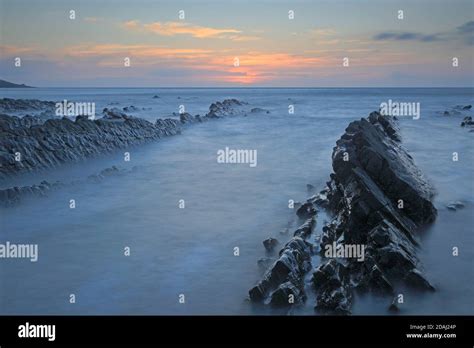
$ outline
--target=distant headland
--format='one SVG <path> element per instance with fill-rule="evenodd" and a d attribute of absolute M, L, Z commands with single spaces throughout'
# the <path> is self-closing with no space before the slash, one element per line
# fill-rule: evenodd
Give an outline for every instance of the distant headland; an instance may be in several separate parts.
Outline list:
<path fill-rule="evenodd" d="M 24 85 L 26 84 L 17 84 L 0 79 L 0 88 L 33 88 L 35 87 Z"/>

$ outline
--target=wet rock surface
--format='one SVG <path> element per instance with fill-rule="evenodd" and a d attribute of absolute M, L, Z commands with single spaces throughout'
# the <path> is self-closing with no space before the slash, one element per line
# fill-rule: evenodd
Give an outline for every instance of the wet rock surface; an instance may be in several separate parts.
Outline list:
<path fill-rule="evenodd" d="M 453 202 L 449 202 L 446 207 L 448 210 L 455 211 L 461 209 L 462 209 L 466 206 L 465 205 L 463 202 L 459 201 L 451 201 Z"/>
<path fill-rule="evenodd" d="M 23 172 L 55 167 L 67 162 L 75 162 L 90 157 L 102 155 L 117 150 L 157 140 L 163 137 L 179 134 L 183 126 L 190 124 L 228 115 L 238 114 L 235 108 L 244 104 L 234 99 L 228 99 L 211 105 L 209 113 L 204 116 L 181 115 L 180 120 L 174 119 L 158 119 L 155 123 L 128 115 L 118 108 L 104 109 L 102 118 L 96 119 L 90 119 L 86 116 L 77 116 L 74 120 L 65 117 L 56 119 L 49 119 L 44 122 L 36 117 L 26 117 L 22 118 L 4 114 L 0 115 L 0 178 L 5 178 Z M 54 105 L 54 102 L 27 101 L 4 98 L 0 103 L 4 108 L 13 110 L 21 109 L 26 102 L 28 107 L 35 106 Z"/>
<path fill-rule="evenodd" d="M 365 245 L 364 262 L 353 259 L 345 259 L 344 266 L 334 266 L 335 259 L 324 260 L 321 268 L 331 265 L 330 270 L 342 268 L 346 271 L 333 271 L 338 277 L 318 277 L 320 286 L 323 290 L 318 293 L 316 307 L 337 313 L 347 312 L 350 308 L 351 293 L 354 289 L 382 294 L 393 294 L 393 284 L 400 281 L 408 286 L 423 290 L 435 289 L 424 276 L 417 254 L 418 243 L 417 231 L 420 226 L 432 222 L 436 218 L 437 212 L 431 201 L 436 192 L 415 164 L 413 159 L 403 147 L 396 122 L 390 117 L 374 112 L 368 118 L 353 122 L 347 128 L 333 150 L 333 173 L 326 189 L 315 201 L 328 207 L 334 215 L 333 220 L 325 227 L 321 240 L 321 249 L 324 250 L 326 245 L 335 242 L 339 244 L 358 244 Z"/>
<path fill-rule="evenodd" d="M 309 270 L 311 266 L 312 245 L 300 237 L 294 237 L 279 251 L 279 257 L 268 269 L 259 283 L 249 291 L 251 301 L 273 304 L 278 306 L 295 304 L 304 302 L 305 297 L 304 288 L 304 276 Z M 289 297 L 290 293 L 294 297 Z"/>
<path fill-rule="evenodd" d="M 279 243 L 277 239 L 273 238 L 269 238 L 265 240 L 264 239 L 263 244 L 266 250 L 270 252 L 274 250 L 274 249 Z"/>
<path fill-rule="evenodd" d="M 31 111 L 39 111 L 48 112 L 54 114 L 55 107 L 56 103 L 53 101 L 45 101 L 33 99 L 20 99 L 4 98 L 0 98 L 0 113 L 26 112 Z"/>
<path fill-rule="evenodd" d="M 84 180 L 77 180 L 66 184 L 60 181 L 50 182 L 44 180 L 40 184 L 36 184 L 28 186 L 17 187 L 17 186 L 5 189 L 0 189 L 0 207 L 5 208 L 13 207 L 18 205 L 24 201 L 33 198 L 45 197 L 56 190 L 85 182 L 94 183 L 100 182 L 108 177 L 111 177 L 123 173 L 120 169 L 113 165 L 112 167 L 106 168 L 99 173 L 90 175 Z"/>
<path fill-rule="evenodd" d="M 369 292 L 377 296 L 386 296 L 392 298 L 399 284 L 423 291 L 433 291 L 434 287 L 423 273 L 423 269 L 417 256 L 419 227 L 436 220 L 437 211 L 431 202 L 436 191 L 417 167 L 414 160 L 402 145 L 396 119 L 373 112 L 368 117 L 350 123 L 334 148 L 332 156 L 333 171 L 326 188 L 311 197 L 304 203 L 295 205 L 297 217 L 307 220 L 294 231 L 293 237 L 279 253 L 280 258 L 270 266 L 260 282 L 248 292 L 252 301 L 281 306 L 290 304 L 285 300 L 292 294 L 298 304 L 306 299 L 304 281 L 304 275 L 311 270 L 311 256 L 320 251 L 321 263 L 312 273 L 310 285 L 316 296 L 315 310 L 322 314 L 350 314 L 355 292 Z M 323 226 L 322 233 L 317 240 L 320 245 L 314 246 L 307 242 L 313 232 L 319 207 L 330 214 L 332 220 Z M 344 246 L 363 246 L 362 255 L 337 257 L 326 255 L 324 251 L 331 245 Z"/>

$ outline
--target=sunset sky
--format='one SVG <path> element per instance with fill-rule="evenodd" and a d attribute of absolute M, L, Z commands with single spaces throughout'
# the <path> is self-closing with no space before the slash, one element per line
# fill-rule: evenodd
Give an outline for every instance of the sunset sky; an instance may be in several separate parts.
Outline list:
<path fill-rule="evenodd" d="M 382 0 L 284 1 L 255 0 L 229 1 L 144 1 L 118 0 L 112 1 L 0 0 L 0 79 L 37 86 L 100 87 L 242 87 L 265 86 L 273 87 L 402 86 L 474 86 L 474 0 L 387 1 Z M 398 10 L 404 10 L 404 20 L 397 19 Z M 459 67 L 452 67 L 453 57 L 459 58 Z M 343 57 L 349 57 L 349 67 L 343 67 Z M 21 67 L 15 67 L 15 57 L 21 58 Z M 123 66 L 125 57 L 130 58 L 130 67 Z M 76 19 L 70 19 L 70 10 L 75 10 Z M 287 18 L 290 10 L 294 11 L 294 19 Z M 180 10 L 184 10 L 185 19 L 179 19 Z M 233 66 L 237 58 L 240 66 Z"/>

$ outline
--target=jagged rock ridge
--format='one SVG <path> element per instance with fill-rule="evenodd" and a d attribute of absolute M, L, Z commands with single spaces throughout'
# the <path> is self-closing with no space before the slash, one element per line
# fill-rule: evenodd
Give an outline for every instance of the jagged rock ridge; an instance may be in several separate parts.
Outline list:
<path fill-rule="evenodd" d="M 179 133 L 184 125 L 213 119 L 236 113 L 234 107 L 242 105 L 238 100 L 228 99 L 211 105 L 209 113 L 204 116 L 193 116 L 189 114 L 181 114 L 179 119 L 158 119 L 155 123 L 128 115 L 116 109 L 104 109 L 104 117 L 93 120 L 85 116 L 77 116 L 74 122 L 69 118 L 43 120 L 34 116 L 20 118 L 15 116 L 0 115 L 0 178 L 4 178 L 18 173 L 54 167 L 67 162 L 74 162 L 90 157 L 141 144 Z M 5 105 L 26 107 L 30 106 L 25 100 L 17 101 L 8 100 Z M 38 101 L 32 101 L 32 105 L 36 105 Z"/>
<path fill-rule="evenodd" d="M 323 227 L 323 232 L 319 239 L 322 261 L 313 273 L 311 280 L 316 296 L 315 309 L 322 313 L 347 314 L 351 311 L 354 291 L 371 292 L 391 296 L 399 283 L 421 290 L 435 290 L 425 276 L 417 255 L 419 227 L 435 220 L 437 212 L 431 201 L 436 192 L 415 164 L 413 159 L 401 144 L 401 137 L 397 124 L 392 117 L 373 112 L 367 118 L 350 123 L 334 148 L 332 157 L 334 173 L 330 175 L 331 180 L 327 184 L 327 188 L 311 198 L 298 209 L 297 214 L 300 218 L 314 217 L 317 211 L 316 207 L 327 209 L 333 217 L 330 223 Z M 270 267 L 261 282 L 250 291 L 250 298 L 255 301 L 274 302 L 267 299 L 273 297 L 269 289 L 275 288 L 288 281 L 301 285 L 306 267 L 301 267 L 311 255 L 311 248 L 300 258 L 300 262 L 284 262 L 281 258 L 287 249 L 286 245 L 280 253 L 280 259 Z M 364 259 L 323 257 L 326 245 L 365 245 Z M 276 265 L 282 262 L 286 268 Z"/>

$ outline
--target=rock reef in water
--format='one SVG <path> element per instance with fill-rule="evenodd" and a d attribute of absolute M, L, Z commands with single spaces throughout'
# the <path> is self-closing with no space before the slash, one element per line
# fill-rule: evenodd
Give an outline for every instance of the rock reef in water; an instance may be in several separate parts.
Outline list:
<path fill-rule="evenodd" d="M 35 111 L 42 111 L 49 112 L 54 115 L 54 113 L 56 103 L 52 101 L 45 101 L 33 99 L 20 99 L 4 98 L 0 98 L 0 113 L 24 112 Z"/>
<path fill-rule="evenodd" d="M 437 212 L 431 201 L 436 192 L 415 164 L 413 159 L 401 144 L 401 139 L 398 127 L 392 118 L 373 111 L 368 118 L 353 122 L 347 128 L 344 134 L 337 142 L 332 155 L 334 173 L 328 183 L 328 188 L 323 192 L 328 207 L 334 215 L 333 220 L 325 227 L 321 240 L 321 250 L 330 243 L 365 245 L 364 262 L 347 258 L 345 263 L 335 263 L 335 259 L 325 260 L 312 277 L 318 292 L 316 308 L 322 311 L 350 312 L 352 293 L 354 289 L 386 294 L 394 293 L 394 283 L 403 282 L 406 286 L 423 290 L 435 290 L 423 274 L 417 254 L 417 231 L 419 227 L 435 220 Z M 319 276 L 322 271 L 326 276 Z"/>
<path fill-rule="evenodd" d="M 0 189 L 0 207 L 7 208 L 16 206 L 28 199 L 35 198 L 45 197 L 58 189 L 81 183 L 83 181 L 74 181 L 67 184 L 59 181 L 51 182 L 44 180 L 39 184 L 19 187 L 17 186 L 4 189 Z M 101 173 L 89 175 L 86 180 L 89 182 L 96 183 L 101 181 L 108 177 L 114 176 L 123 173 L 116 166 L 112 166 L 101 171 Z"/>
<path fill-rule="evenodd" d="M 40 118 L 34 116 L 21 118 L 4 114 L 0 115 L 0 179 L 24 172 L 55 167 L 68 162 L 76 162 L 86 158 L 103 154 L 156 140 L 179 133 L 184 125 L 230 115 L 239 114 L 235 107 L 242 105 L 238 100 L 230 99 L 210 105 L 209 113 L 204 116 L 193 116 L 189 114 L 180 115 L 180 119 L 158 119 L 155 123 L 128 115 L 117 109 L 104 109 L 104 118 L 92 120 L 85 116 L 77 116 L 75 120 L 66 117 L 44 121 Z M 18 111 L 18 109 L 44 106 L 43 103 L 55 103 L 49 102 L 17 100 L 4 98 L 0 104 L 5 109 Z"/>
<path fill-rule="evenodd" d="M 249 293 L 251 300 L 267 303 L 283 303 L 273 299 L 275 293 L 280 300 L 283 294 L 291 293 L 299 301 L 304 300 L 304 289 L 302 285 L 305 273 L 311 268 L 309 262 L 313 250 L 305 240 L 311 233 L 318 207 L 326 209 L 333 215 L 331 222 L 325 225 L 319 240 L 322 262 L 313 272 L 311 282 L 316 295 L 315 309 L 319 312 L 333 314 L 350 314 L 355 291 L 370 292 L 393 297 L 396 284 L 402 283 L 411 288 L 433 291 L 435 287 L 426 279 L 417 255 L 418 242 L 417 233 L 418 228 L 435 220 L 437 212 L 431 201 L 436 192 L 415 164 L 413 159 L 401 144 L 401 138 L 396 122 L 392 117 L 373 112 L 366 118 L 350 123 L 345 132 L 337 142 L 332 155 L 333 170 L 326 188 L 298 208 L 297 213 L 299 217 L 309 219 L 298 229 L 299 233 L 280 252 L 280 259 L 272 265 L 263 278 Z M 324 249 L 335 243 L 340 246 L 363 245 L 364 254 L 357 258 L 345 258 L 325 257 Z M 294 286 L 283 285 L 289 282 Z"/>

